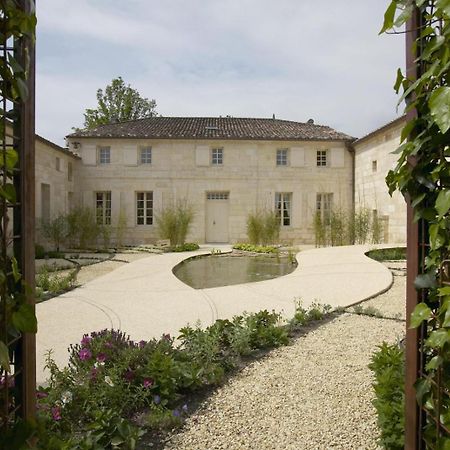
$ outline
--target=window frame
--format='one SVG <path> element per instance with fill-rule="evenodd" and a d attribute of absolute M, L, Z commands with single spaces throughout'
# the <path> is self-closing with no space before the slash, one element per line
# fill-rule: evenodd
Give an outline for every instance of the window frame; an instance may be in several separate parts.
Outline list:
<path fill-rule="evenodd" d="M 280 220 L 280 225 L 283 227 L 292 227 L 292 202 L 293 196 L 292 192 L 275 192 L 275 212 L 277 216 Z"/>
<path fill-rule="evenodd" d="M 287 148 L 281 148 L 276 150 L 276 166 L 279 167 L 285 167 L 289 166 L 289 149 Z"/>
<path fill-rule="evenodd" d="M 318 149 L 320 150 L 316 150 L 316 166 L 321 168 L 324 167 L 328 167 L 329 165 L 329 153 L 328 149 Z"/>
<path fill-rule="evenodd" d="M 140 147 L 139 158 L 139 164 L 142 165 L 151 165 L 152 163 L 152 147 L 150 146 L 142 146 L 144 147 Z M 144 157 L 144 152 L 148 152 L 145 158 Z"/>
<path fill-rule="evenodd" d="M 316 214 L 320 215 L 321 222 L 326 225 L 331 225 L 331 218 L 333 209 L 334 193 L 324 192 L 316 192 Z"/>
<path fill-rule="evenodd" d="M 224 151 L 223 147 L 214 147 L 216 148 L 211 148 L 211 165 L 214 166 L 223 166 L 224 156 Z"/>
<path fill-rule="evenodd" d="M 99 225 L 111 225 L 112 209 L 112 198 L 111 191 L 96 191 L 94 194 L 96 223 Z"/>
<path fill-rule="evenodd" d="M 154 224 L 154 214 L 153 216 L 154 208 L 154 198 L 153 191 L 135 191 L 135 208 L 136 206 L 135 222 L 136 226 L 150 226 Z M 139 223 L 141 218 L 143 223 Z M 142 199 L 138 198 L 142 195 Z M 140 202 L 142 202 L 142 206 L 140 206 Z M 139 212 L 142 211 L 142 214 Z"/>
<path fill-rule="evenodd" d="M 106 165 L 111 164 L 111 147 L 109 146 L 99 146 L 98 149 L 98 164 L 101 165 Z M 105 157 L 107 154 L 107 158 Z M 106 152 L 107 150 L 107 153 L 103 153 Z"/>

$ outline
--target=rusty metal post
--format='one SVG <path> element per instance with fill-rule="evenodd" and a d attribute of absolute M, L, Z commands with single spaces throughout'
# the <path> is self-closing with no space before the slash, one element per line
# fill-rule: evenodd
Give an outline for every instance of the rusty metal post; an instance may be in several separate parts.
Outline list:
<path fill-rule="evenodd" d="M 414 286 L 414 281 L 419 273 L 422 255 L 420 249 L 419 224 L 413 222 L 413 209 L 408 200 L 407 209 L 407 263 L 406 314 L 407 319 L 406 326 L 406 345 L 405 394 L 405 450 L 419 450 L 421 446 L 420 431 L 422 427 L 420 416 L 420 410 L 416 400 L 414 385 L 421 369 L 419 346 L 419 329 L 410 329 L 410 320 L 411 314 L 419 300 L 418 293 Z M 420 14 L 417 9 L 406 25 L 406 75 L 408 79 L 416 79 L 419 74 L 419 68 L 416 61 L 417 53 L 413 49 L 418 36 L 418 30 L 421 20 Z M 416 116 L 416 110 L 410 110 L 407 115 L 408 121 Z M 414 165 L 414 160 L 409 162 Z"/>

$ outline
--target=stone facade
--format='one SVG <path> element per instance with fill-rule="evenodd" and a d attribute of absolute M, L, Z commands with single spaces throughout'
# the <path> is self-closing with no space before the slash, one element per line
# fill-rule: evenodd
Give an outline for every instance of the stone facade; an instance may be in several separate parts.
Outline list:
<path fill-rule="evenodd" d="M 406 243 L 406 204 L 402 195 L 396 191 L 391 198 L 388 192 L 385 179 L 388 172 L 396 166 L 398 155 L 392 153 L 399 146 L 401 132 L 406 120 L 403 116 L 397 119 L 353 143 L 355 151 L 355 208 L 368 208 L 382 220 L 384 231 L 384 241 L 392 243 Z"/>
<path fill-rule="evenodd" d="M 201 243 L 219 241 L 235 242 L 246 240 L 246 223 L 248 214 L 260 210 L 274 210 L 276 193 L 288 194 L 291 201 L 290 210 L 290 224 L 281 227 L 280 241 L 302 243 L 314 243 L 313 219 L 318 193 L 333 193 L 333 203 L 349 209 L 352 205 L 352 154 L 343 141 L 315 142 L 233 140 L 195 140 L 97 139 L 77 137 L 69 140 L 71 149 L 79 153 L 82 159 L 78 171 L 78 189 L 83 206 L 94 207 L 96 200 L 96 193 L 111 192 L 111 223 L 113 228 L 117 225 L 121 211 L 126 218 L 125 242 L 131 244 L 154 242 L 158 237 L 154 219 L 152 225 L 137 225 L 137 192 L 152 192 L 154 217 L 165 207 L 173 205 L 180 201 L 189 203 L 194 207 L 195 217 L 188 240 Z M 226 222 L 224 238 L 208 238 L 208 202 L 213 201 L 216 193 L 225 194 L 223 205 L 227 212 L 218 214 L 218 219 Z M 151 164 L 140 164 L 140 150 L 151 148 Z M 100 148 L 109 148 L 110 162 L 102 165 L 99 160 Z M 222 164 L 212 164 L 213 149 L 222 149 Z M 325 151 L 327 160 L 324 167 L 317 167 L 317 151 Z M 281 149 L 286 150 L 286 165 L 277 165 L 277 152 Z"/>

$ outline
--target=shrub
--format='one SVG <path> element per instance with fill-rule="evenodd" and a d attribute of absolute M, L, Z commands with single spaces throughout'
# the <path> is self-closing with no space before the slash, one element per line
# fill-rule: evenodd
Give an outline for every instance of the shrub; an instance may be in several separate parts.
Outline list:
<path fill-rule="evenodd" d="M 121 208 L 120 208 L 117 225 L 116 232 L 116 246 L 118 247 L 122 247 L 123 245 L 123 239 L 126 227 L 127 227 L 127 219 L 125 211 Z"/>
<path fill-rule="evenodd" d="M 44 259 L 46 255 L 46 254 L 45 250 L 43 246 L 39 244 L 35 244 L 35 258 L 38 259 Z"/>
<path fill-rule="evenodd" d="M 67 275 L 63 275 L 55 273 L 50 272 L 46 266 L 43 266 L 36 276 L 36 287 L 40 290 L 44 292 L 48 292 L 52 294 L 56 294 L 61 293 L 70 289 L 75 285 L 78 269 L 74 269 L 70 271 Z"/>
<path fill-rule="evenodd" d="M 61 244 L 67 238 L 69 231 L 68 227 L 67 216 L 62 214 L 59 214 L 54 218 L 48 221 L 41 221 L 41 232 L 44 238 L 45 238 L 52 242 L 56 251 L 59 252 Z"/>
<path fill-rule="evenodd" d="M 378 261 L 395 260 L 406 260 L 406 247 L 396 247 L 392 248 L 378 249 L 372 250 L 366 253 L 367 256 L 373 259 Z"/>
<path fill-rule="evenodd" d="M 377 352 L 372 355 L 371 362 L 368 367 L 373 371 L 375 379 L 373 386 L 376 397 L 373 402 L 378 415 L 378 425 L 380 429 L 380 433 L 379 444 L 389 450 L 402 450 L 404 446 L 404 352 L 396 345 L 391 345 L 383 343 Z"/>
<path fill-rule="evenodd" d="M 369 209 L 365 208 L 361 208 L 355 212 L 354 221 L 354 240 L 355 244 L 363 244 L 367 242 L 369 236 L 370 230 L 370 213 Z"/>
<path fill-rule="evenodd" d="M 278 252 L 278 248 L 274 246 L 264 246 L 251 244 L 241 243 L 235 243 L 237 244 L 233 245 L 233 249 L 251 252 L 260 253 L 276 253 Z"/>
<path fill-rule="evenodd" d="M 166 250 L 168 251 L 175 252 L 179 252 L 194 251 L 199 249 L 200 248 L 198 244 L 196 243 L 186 243 L 172 247 L 170 247 Z"/>
<path fill-rule="evenodd" d="M 258 211 L 249 215 L 247 219 L 247 235 L 250 243 L 255 245 L 260 244 L 265 245 L 269 243 L 273 243 L 277 241 L 279 237 L 280 227 L 280 219 L 274 211 L 266 211 Z"/>
<path fill-rule="evenodd" d="M 293 329 L 303 326 L 313 321 L 319 321 L 324 319 L 327 315 L 331 313 L 332 309 L 330 305 L 325 304 L 325 305 L 314 302 L 307 308 L 304 308 L 301 300 L 297 300 L 295 304 L 295 312 L 293 317 L 290 322 L 290 327 Z"/>
<path fill-rule="evenodd" d="M 68 238 L 79 248 L 83 249 L 94 244 L 100 232 L 100 228 L 97 223 L 95 215 L 92 209 L 85 207 L 79 207 L 74 209 L 67 215 L 68 231 Z"/>
<path fill-rule="evenodd" d="M 193 207 L 186 202 L 179 202 L 176 206 L 166 207 L 156 216 L 156 222 L 159 234 L 162 239 L 169 239 L 171 246 L 179 246 L 184 244 L 192 222 L 194 217 L 194 212 Z"/>

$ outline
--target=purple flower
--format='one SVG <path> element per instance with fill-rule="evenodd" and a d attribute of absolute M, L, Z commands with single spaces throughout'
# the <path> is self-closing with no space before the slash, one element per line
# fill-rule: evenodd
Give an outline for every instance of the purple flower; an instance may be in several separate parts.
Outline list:
<path fill-rule="evenodd" d="M 178 409 L 174 409 L 172 413 L 174 417 L 180 417 L 180 415 L 181 415 L 179 410 Z"/>
<path fill-rule="evenodd" d="M 161 400 L 161 397 L 159 395 L 155 395 L 153 398 L 153 400 L 156 405 L 160 404 Z"/>
<path fill-rule="evenodd" d="M 171 338 L 170 334 L 166 333 L 168 334 L 163 334 L 162 337 L 162 339 L 169 341 L 171 340 Z"/>
<path fill-rule="evenodd" d="M 61 412 L 60 407 L 56 406 L 51 408 L 51 412 L 53 420 L 57 421 L 61 420 Z"/>
<path fill-rule="evenodd" d="M 154 383 L 153 379 L 149 378 L 145 378 L 143 381 L 143 384 L 144 388 L 150 388 Z"/>
<path fill-rule="evenodd" d="M 101 363 L 106 361 L 107 357 L 108 356 L 104 353 L 99 353 L 96 358 L 97 361 Z"/>
<path fill-rule="evenodd" d="M 45 391 L 37 391 L 36 394 L 37 399 L 42 399 L 48 397 L 48 393 Z"/>
<path fill-rule="evenodd" d="M 108 341 L 104 343 L 104 346 L 109 349 L 113 347 L 113 344 L 110 342 Z"/>
<path fill-rule="evenodd" d="M 92 354 L 90 350 L 86 348 L 82 348 L 79 352 L 78 355 L 81 361 L 89 360 L 92 356 Z"/>
<path fill-rule="evenodd" d="M 187 413 L 188 409 L 188 405 L 186 404 L 185 403 L 182 407 L 182 411 L 183 413 Z"/>
<path fill-rule="evenodd" d="M 133 371 L 131 369 L 127 369 L 125 373 L 124 374 L 124 378 L 129 382 L 130 382 L 134 379 L 135 375 Z"/>
<path fill-rule="evenodd" d="M 81 343 L 83 346 L 87 346 L 91 342 L 92 338 L 87 335 L 84 335 L 81 341 Z"/>
<path fill-rule="evenodd" d="M 90 372 L 90 376 L 92 381 L 96 380 L 98 373 L 98 369 L 94 367 L 93 367 Z"/>
<path fill-rule="evenodd" d="M 144 348 L 146 344 L 146 341 L 145 340 L 141 340 L 140 342 L 139 340 L 139 346 L 140 348 Z"/>

